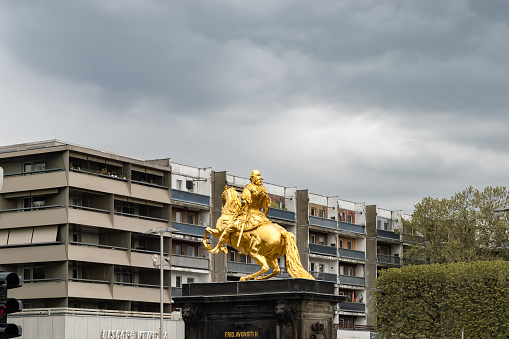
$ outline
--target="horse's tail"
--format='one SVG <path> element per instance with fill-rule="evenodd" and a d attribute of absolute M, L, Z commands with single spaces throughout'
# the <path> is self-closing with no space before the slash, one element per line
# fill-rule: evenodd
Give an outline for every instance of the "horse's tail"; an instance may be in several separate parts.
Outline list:
<path fill-rule="evenodd" d="M 302 266 L 294 235 L 291 232 L 285 231 L 281 233 L 285 243 L 286 266 L 288 273 L 294 278 L 314 279 Z"/>

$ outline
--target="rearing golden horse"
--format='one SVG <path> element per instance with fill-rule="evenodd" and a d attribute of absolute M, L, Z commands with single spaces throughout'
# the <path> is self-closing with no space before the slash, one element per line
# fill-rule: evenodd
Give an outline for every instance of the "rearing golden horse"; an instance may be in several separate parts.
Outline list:
<path fill-rule="evenodd" d="M 262 223 L 253 229 L 244 231 L 239 242 L 240 231 L 233 232 L 226 242 L 231 246 L 241 252 L 247 253 L 261 267 L 260 271 L 240 278 L 241 281 L 252 279 L 259 280 L 268 279 L 279 274 L 280 270 L 276 259 L 286 254 L 286 264 L 287 270 L 292 277 L 297 278 L 314 279 L 302 266 L 296 244 L 294 235 L 275 223 Z M 208 242 L 208 234 L 212 234 L 217 238 L 219 238 L 226 226 L 234 220 L 238 214 L 241 204 L 237 191 L 232 187 L 228 188 L 226 186 L 221 198 L 223 198 L 222 215 L 217 221 L 215 229 L 206 228 L 203 243 L 206 249 L 213 253 L 217 253 Z M 262 275 L 272 268 L 272 273 L 264 276 Z M 227 253 L 226 247 L 221 247 L 222 253 Z"/>

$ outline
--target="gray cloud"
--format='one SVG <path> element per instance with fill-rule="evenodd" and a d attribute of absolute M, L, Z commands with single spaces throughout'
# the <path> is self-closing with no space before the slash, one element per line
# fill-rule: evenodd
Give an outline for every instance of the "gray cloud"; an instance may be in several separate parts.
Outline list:
<path fill-rule="evenodd" d="M 10 127 L 0 138 L 1 144 L 56 138 L 146 159 L 172 156 L 175 161 L 247 176 L 253 166 L 262 169 L 268 182 L 302 188 L 321 194 L 335 194 L 346 200 L 358 200 L 408 212 L 424 196 L 447 196 L 470 185 L 505 185 L 509 156 L 507 149 L 509 71 L 506 59 L 509 51 L 509 8 L 505 1 L 336 1 L 280 1 L 276 2 L 188 1 L 166 3 L 130 1 L 43 2 L 2 2 L 0 6 L 0 89 L 5 95 L 0 104 L 9 113 L 4 120 Z"/>

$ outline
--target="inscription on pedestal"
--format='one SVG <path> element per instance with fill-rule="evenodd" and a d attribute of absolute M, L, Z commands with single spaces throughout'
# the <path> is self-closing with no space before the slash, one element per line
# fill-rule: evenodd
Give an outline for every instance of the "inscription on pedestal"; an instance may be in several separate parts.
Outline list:
<path fill-rule="evenodd" d="M 267 338 L 267 331 L 260 328 L 252 324 L 246 323 L 242 323 L 238 324 L 230 324 L 225 327 L 216 333 L 216 339 L 233 338 L 244 338 L 263 339 Z"/>

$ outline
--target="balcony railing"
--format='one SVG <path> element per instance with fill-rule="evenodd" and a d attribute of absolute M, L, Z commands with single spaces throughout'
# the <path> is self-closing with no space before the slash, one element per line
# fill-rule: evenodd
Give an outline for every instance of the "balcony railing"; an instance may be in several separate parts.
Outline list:
<path fill-rule="evenodd" d="M 365 304 L 363 303 L 345 302 L 341 302 L 343 303 L 339 303 L 340 311 L 347 311 L 354 312 L 365 313 Z"/>
<path fill-rule="evenodd" d="M 239 262 L 227 261 L 227 271 L 229 272 L 244 273 L 249 274 L 254 273 L 260 271 L 260 266 L 254 263 L 243 263 Z M 285 267 L 280 267 L 280 272 L 277 277 L 280 278 L 286 278 L 290 276 L 287 272 Z M 273 271 L 271 269 L 265 274 L 269 274 Z"/>
<path fill-rule="evenodd" d="M 110 212 L 109 210 L 94 208 L 85 206 L 77 205 L 70 204 L 69 207 L 76 209 L 89 211 L 103 213 L 109 214 Z"/>
<path fill-rule="evenodd" d="M 317 217 L 313 216 L 309 216 L 309 219 L 310 225 L 317 226 L 319 226 L 336 230 L 337 228 L 337 223 L 335 220 Z"/>
<path fill-rule="evenodd" d="M 346 231 L 359 234 L 365 234 L 365 226 L 358 225 L 345 222 L 341 221 L 338 222 L 339 228 L 339 230 L 344 231 Z"/>
<path fill-rule="evenodd" d="M 33 171 L 23 172 L 16 173 L 4 174 L 4 177 L 20 176 L 38 174 L 55 172 L 64 170 L 61 168 L 56 168 L 54 169 L 49 169 Z"/>
<path fill-rule="evenodd" d="M 209 268 L 209 260 L 208 258 L 196 257 L 177 255 L 173 254 L 171 259 L 173 267 L 174 266 L 188 267 L 195 268 L 204 269 L 208 270 Z"/>
<path fill-rule="evenodd" d="M 173 222 L 172 227 L 177 229 L 180 230 L 180 233 L 190 235 L 202 237 L 205 235 L 205 231 L 206 227 L 205 226 L 190 224 L 185 223 Z"/>
<path fill-rule="evenodd" d="M 69 281 L 76 282 L 90 283 L 101 284 L 108 284 L 111 282 L 108 280 L 102 280 L 92 279 L 74 278 L 69 278 Z"/>
<path fill-rule="evenodd" d="M 268 217 L 285 220 L 294 222 L 295 220 L 295 213 L 290 211 L 273 208 L 270 208 L 268 212 Z"/>
<path fill-rule="evenodd" d="M 319 280 L 330 281 L 336 283 L 337 281 L 337 276 L 336 274 L 321 272 L 310 272 L 310 273 L 315 279 Z"/>
<path fill-rule="evenodd" d="M 171 289 L 172 297 L 178 296 L 182 296 L 182 288 L 180 287 L 172 287 Z"/>
<path fill-rule="evenodd" d="M 232 272 L 249 273 L 254 273 L 259 271 L 260 270 L 260 266 L 256 264 L 250 263 L 243 263 L 239 262 L 227 261 L 227 271 Z"/>
<path fill-rule="evenodd" d="M 63 206 L 59 205 L 42 205 L 40 206 L 34 207 L 20 208 L 12 209 L 8 209 L 0 210 L 0 213 L 19 212 L 31 211 L 40 210 L 51 209 L 56 208 L 60 208 Z"/>
<path fill-rule="evenodd" d="M 70 241 L 69 244 L 72 245 L 84 246 L 100 248 L 116 250 L 122 250 L 127 251 L 128 249 L 129 248 L 118 246 L 104 245 L 96 244 L 81 242 Z"/>
<path fill-rule="evenodd" d="M 338 283 L 344 285 L 361 286 L 365 286 L 365 279 L 364 277 L 360 277 L 343 275 L 339 275 L 338 278 Z"/>
<path fill-rule="evenodd" d="M 377 237 L 382 238 L 384 238 L 394 240 L 400 240 L 400 235 L 395 233 L 394 232 L 385 230 L 377 229 Z"/>
<path fill-rule="evenodd" d="M 141 219 L 167 223 L 168 221 L 167 219 L 151 217 L 150 216 L 146 216 L 135 214 L 120 212 L 115 212 L 115 215 L 126 216 L 126 217 L 137 218 Z"/>
<path fill-rule="evenodd" d="M 74 172 L 85 174 L 92 175 L 105 178 L 117 180 L 127 182 L 128 180 L 127 178 L 115 175 L 110 175 L 98 173 L 97 172 L 87 171 L 75 168 L 70 168 L 71 171 Z"/>
<path fill-rule="evenodd" d="M 377 254 L 378 263 L 380 264 L 397 265 L 399 266 L 401 261 L 401 258 L 398 256 L 387 255 L 381 254 Z"/>
<path fill-rule="evenodd" d="M 339 257 L 346 258 L 354 259 L 359 260 L 365 260 L 365 252 L 361 251 L 339 248 L 338 251 L 339 253 Z"/>
<path fill-rule="evenodd" d="M 195 193 L 177 190 L 172 190 L 172 199 L 201 205 L 210 206 L 210 197 L 208 196 Z"/>
<path fill-rule="evenodd" d="M 132 183 L 146 186 L 151 187 L 163 189 L 168 189 L 168 186 L 161 185 L 147 182 L 143 181 L 133 180 L 131 180 Z"/>
<path fill-rule="evenodd" d="M 331 256 L 337 256 L 337 250 L 335 246 L 330 246 L 315 244 L 309 243 L 309 248 L 311 253 L 321 254 Z"/>

